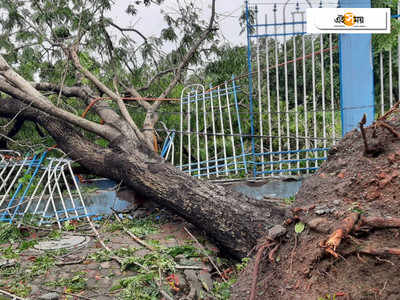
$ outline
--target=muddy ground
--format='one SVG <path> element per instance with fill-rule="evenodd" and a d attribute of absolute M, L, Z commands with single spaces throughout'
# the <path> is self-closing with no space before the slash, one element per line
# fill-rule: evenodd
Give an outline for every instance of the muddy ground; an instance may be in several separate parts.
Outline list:
<path fill-rule="evenodd" d="M 284 225 L 285 235 L 268 242 L 272 244 L 261 251 L 261 261 L 255 288 L 251 289 L 255 276 L 254 269 L 256 264 L 254 259 L 240 276 L 233 290 L 232 299 L 248 299 L 254 290 L 254 299 L 313 299 L 317 300 L 336 299 L 400 299 L 400 253 L 399 224 L 394 224 L 398 219 L 387 219 L 387 217 L 400 218 L 400 135 L 396 135 L 400 130 L 400 114 L 396 112 L 387 117 L 387 123 L 394 131 L 377 125 L 375 138 L 373 125 L 366 130 L 368 147 L 376 145 L 377 152 L 366 155 L 364 143 L 359 130 L 350 131 L 341 142 L 330 150 L 328 159 L 321 167 L 315 175 L 305 180 L 291 208 L 290 216 Z M 338 247 L 330 247 L 331 237 L 345 224 L 349 224 L 350 235 L 345 233 Z M 378 220 L 390 220 L 392 224 L 379 224 Z M 365 220 L 372 217 L 378 217 L 371 222 L 367 224 Z M 351 225 L 348 221 L 353 218 L 355 224 Z M 277 246 L 276 252 L 271 250 Z M 261 246 L 265 241 L 260 241 Z"/>

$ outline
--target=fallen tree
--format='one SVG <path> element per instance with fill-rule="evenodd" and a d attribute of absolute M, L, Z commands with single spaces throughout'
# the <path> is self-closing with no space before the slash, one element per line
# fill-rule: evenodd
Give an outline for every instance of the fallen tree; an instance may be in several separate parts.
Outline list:
<path fill-rule="evenodd" d="M 162 101 L 156 101 L 152 104 L 141 99 L 138 87 L 128 87 L 117 75 L 109 84 L 113 85 L 113 89 L 99 79 L 84 63 L 84 49 L 80 50 L 85 34 L 80 27 L 54 40 L 54 31 L 62 25 L 41 21 L 37 24 L 33 22 L 35 14 L 21 10 L 21 14 L 25 14 L 26 20 L 20 20 L 22 24 L 26 21 L 33 29 L 31 33 L 44 43 L 52 47 L 52 51 L 61 50 L 66 63 L 81 75 L 72 79 L 81 83 L 70 87 L 62 83 L 40 82 L 30 82 L 17 73 L 1 55 L 0 58 L 0 91 L 8 96 L 1 96 L 0 116 L 11 120 L 16 116 L 40 124 L 53 138 L 57 144 L 69 157 L 94 174 L 121 182 L 133 189 L 138 195 L 157 202 L 184 217 L 213 238 L 226 253 L 238 257 L 245 257 L 257 241 L 272 225 L 284 222 L 285 209 L 268 201 L 256 201 L 217 185 L 190 177 L 162 159 L 153 149 L 154 126 L 158 119 L 157 110 Z M 191 35 L 192 42 L 181 49 L 181 60 L 172 71 L 174 75 L 161 93 L 158 99 L 163 99 L 177 84 L 193 58 L 205 49 L 200 46 L 213 35 L 215 14 L 215 0 L 213 0 L 209 20 L 206 26 L 195 27 L 197 31 L 185 33 Z M 101 16 L 98 22 L 94 17 L 87 20 L 88 24 L 81 26 L 96 31 L 98 26 L 103 27 L 100 33 L 108 47 L 110 64 L 111 69 L 124 61 L 119 59 L 106 30 L 106 23 L 115 24 L 104 19 L 104 12 L 93 11 Z M 88 120 L 59 105 L 61 99 L 66 102 L 70 99 L 75 99 L 85 105 L 89 105 L 103 122 L 99 123 Z M 146 109 L 146 116 L 141 130 L 132 117 L 121 96 L 124 92 L 138 97 L 138 103 Z M 84 136 L 83 132 L 89 132 L 107 141 L 107 147 L 102 147 Z M 48 5 L 50 10 L 54 7 L 51 1 L 44 6 L 35 0 L 31 9 L 45 15 L 44 7 Z M 188 8 L 180 12 L 187 22 L 195 20 Z M 109 103 L 102 101 L 92 101 L 103 94 L 115 103 L 115 108 Z M 82 8 L 77 8 L 76 16 L 79 17 Z M 83 75 L 89 83 L 83 84 Z M 51 93 L 47 98 L 43 93 Z"/>

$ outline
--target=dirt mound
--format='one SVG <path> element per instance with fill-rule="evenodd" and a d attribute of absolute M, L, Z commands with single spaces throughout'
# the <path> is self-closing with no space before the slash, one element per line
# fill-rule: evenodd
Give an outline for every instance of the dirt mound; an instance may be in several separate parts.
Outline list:
<path fill-rule="evenodd" d="M 400 299 L 400 271 L 400 230 L 400 134 L 400 112 L 393 111 L 380 121 L 365 129 L 368 147 L 377 150 L 367 154 L 360 130 L 352 130 L 330 151 L 328 159 L 315 175 L 305 180 L 291 208 L 292 216 L 286 223 L 287 233 L 280 239 L 261 241 L 258 249 L 263 246 L 264 250 L 259 250 L 260 261 L 258 272 L 254 271 L 257 259 L 253 260 L 242 274 L 233 289 L 233 299 L 251 299 L 251 291 L 255 292 L 253 299 Z M 258 273 L 258 280 L 254 281 L 255 273 Z M 252 289 L 253 280 L 256 286 Z"/>

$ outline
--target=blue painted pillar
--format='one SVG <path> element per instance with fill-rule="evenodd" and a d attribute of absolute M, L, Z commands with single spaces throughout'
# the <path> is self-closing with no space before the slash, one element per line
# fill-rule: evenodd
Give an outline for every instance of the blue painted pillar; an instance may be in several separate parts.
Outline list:
<path fill-rule="evenodd" d="M 342 125 L 342 133 L 343 135 L 357 127 L 364 113 L 367 115 L 367 125 L 371 124 L 374 119 L 374 93 L 373 70 L 373 62 L 371 38 L 371 34 L 339 34 L 339 40 L 340 62 L 340 91 L 341 103 Z M 371 7 L 371 0 L 340 0 L 340 7 L 345 8 L 367 8 Z"/>

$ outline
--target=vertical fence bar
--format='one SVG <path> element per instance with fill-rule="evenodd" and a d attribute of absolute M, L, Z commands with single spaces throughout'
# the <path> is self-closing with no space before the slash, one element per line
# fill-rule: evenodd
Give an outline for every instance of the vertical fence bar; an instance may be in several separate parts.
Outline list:
<path fill-rule="evenodd" d="M 268 121 L 269 146 L 269 152 L 272 153 L 273 151 L 272 127 L 272 122 L 271 103 L 271 97 L 270 88 L 271 90 L 270 84 L 271 86 L 270 79 L 270 74 L 269 53 L 269 41 L 267 37 L 265 46 L 266 58 L 266 79 L 267 99 Z M 269 165 L 270 170 L 274 170 L 273 158 L 273 154 L 270 154 L 270 167 Z M 265 24 L 268 24 L 268 21 L 266 13 L 265 16 Z M 268 28 L 269 27 L 265 26 L 265 34 L 269 33 L 268 32 Z"/>
<path fill-rule="evenodd" d="M 242 159 L 245 171 L 245 174 L 247 174 L 247 168 L 246 155 L 243 138 L 241 124 L 239 109 L 237 95 L 235 80 L 235 76 L 233 74 L 232 77 L 232 83 L 234 99 L 237 117 L 238 127 L 240 139 L 241 146 L 242 152 Z"/>
<path fill-rule="evenodd" d="M 256 51 L 257 69 L 257 79 L 258 101 L 259 123 L 259 133 L 261 137 L 260 140 L 260 153 L 263 153 L 264 153 L 263 137 L 263 130 L 262 97 L 261 80 L 262 76 L 261 74 L 260 55 L 260 40 L 258 37 L 256 45 L 257 45 Z M 265 169 L 264 162 L 264 155 L 262 154 L 261 157 L 261 167 L 262 177 L 264 177 L 264 167 Z M 258 25 L 258 10 L 256 6 L 255 16 L 256 24 L 257 25 Z M 256 33 L 258 36 L 259 32 L 259 26 L 256 27 Z"/>
<path fill-rule="evenodd" d="M 217 93 L 218 97 L 218 101 L 220 117 L 221 133 L 223 145 L 224 164 L 225 166 L 225 174 L 228 175 L 227 159 L 226 146 L 225 136 L 224 125 L 222 110 L 221 99 L 220 86 L 218 86 Z"/>
<path fill-rule="evenodd" d="M 331 106 L 332 126 L 333 139 L 332 142 L 334 146 L 336 143 L 336 136 L 335 119 L 334 92 L 334 88 L 333 69 L 333 51 L 332 38 L 332 34 L 329 34 L 329 44 L 330 52 L 329 50 L 330 60 L 330 88 Z"/>
<path fill-rule="evenodd" d="M 291 143 L 290 136 L 290 126 L 289 105 L 288 83 L 288 72 L 287 63 L 288 65 L 287 56 L 287 46 L 286 33 L 287 35 L 286 28 L 286 4 L 283 9 L 283 41 L 284 63 L 284 78 L 285 100 L 285 106 L 286 114 L 285 112 L 286 120 L 286 133 L 287 137 L 286 142 L 287 142 L 288 160 L 290 161 L 291 159 L 290 148 L 291 150 L 290 141 Z M 289 162 L 288 164 L 288 168 L 291 169 L 291 163 Z M 288 173 L 291 174 L 291 172 Z"/>
<path fill-rule="evenodd" d="M 296 146 L 296 150 L 298 151 L 299 149 L 299 126 L 298 121 L 299 123 L 298 116 L 298 104 L 297 83 L 297 59 L 296 35 L 294 35 L 293 40 L 293 75 L 294 83 L 293 81 L 294 87 L 294 93 L 295 115 L 295 130 L 296 140 L 295 138 Z M 300 167 L 300 154 L 301 153 L 297 152 L 296 155 L 297 164 L 296 165 L 297 169 L 301 168 Z M 294 26 L 295 18 L 295 13 L 292 13 L 293 33 L 295 32 L 295 24 Z M 298 2 L 296 8 L 298 12 L 299 6 Z M 299 170 L 297 173 L 300 174 Z"/>
<path fill-rule="evenodd" d="M 314 36 L 312 36 L 311 44 L 312 60 L 311 62 L 312 66 L 312 90 L 313 110 L 313 130 L 314 144 L 314 148 L 318 148 L 317 133 L 317 120 L 316 116 L 317 112 L 316 95 L 316 85 L 315 64 L 315 45 Z M 318 162 L 317 160 L 318 156 L 318 152 L 314 150 L 314 155 L 315 159 L 314 166 L 316 167 L 318 166 Z"/>
<path fill-rule="evenodd" d="M 231 137 L 232 151 L 233 158 L 234 162 L 235 174 L 238 174 L 238 169 L 237 162 L 235 145 L 234 138 L 234 133 L 233 129 L 231 111 L 229 97 L 227 81 L 224 85 L 225 87 L 225 91 L 226 99 L 228 114 L 228 119 Z"/>
<path fill-rule="evenodd" d="M 183 160 L 183 106 L 184 92 L 184 88 L 181 93 L 180 108 L 180 137 L 179 156 L 179 167 L 182 172 Z"/>
<path fill-rule="evenodd" d="M 248 63 L 248 67 L 249 95 L 250 116 L 251 130 L 252 151 L 253 165 L 253 176 L 256 177 L 256 163 L 255 148 L 254 125 L 253 102 L 253 90 L 252 75 L 251 52 L 251 38 L 250 38 L 252 27 L 249 21 L 249 12 L 248 1 L 246 0 L 245 4 L 246 6 L 246 14 L 247 36 L 247 47 Z"/>
<path fill-rule="evenodd" d="M 189 92 L 187 99 L 188 99 L 188 105 L 187 112 L 188 110 L 187 121 L 187 126 L 188 144 L 188 165 L 189 175 L 191 175 L 191 96 L 190 98 L 191 93 Z"/>
<path fill-rule="evenodd" d="M 277 36 L 277 30 L 276 26 L 274 26 L 275 48 L 275 60 L 276 82 L 276 104 L 277 108 L 278 130 L 278 145 L 279 159 L 280 163 L 282 160 L 282 145 L 281 126 L 281 115 L 280 106 L 279 75 L 279 65 L 278 67 L 279 60 L 278 58 L 279 44 Z M 277 24 L 277 6 L 278 5 L 274 4 L 273 13 L 274 11 L 274 24 Z M 279 170 L 283 169 L 282 168 L 282 163 L 281 163 L 279 165 Z"/>
<path fill-rule="evenodd" d="M 201 164 L 200 147 L 200 137 L 199 132 L 200 134 L 199 123 L 199 116 L 198 97 L 198 89 L 196 86 L 195 93 L 195 118 L 196 130 L 196 134 L 197 160 L 197 170 L 198 168 L 197 174 L 200 178 L 201 174 L 201 167 L 200 162 Z"/>
<path fill-rule="evenodd" d="M 207 126 L 207 119 L 206 100 L 206 94 L 204 88 L 202 91 L 203 97 L 202 101 L 203 101 L 203 123 L 204 128 L 203 131 L 205 142 L 205 152 L 206 158 L 205 156 L 206 162 L 206 170 L 207 178 L 210 178 L 209 159 L 208 139 Z"/>
<path fill-rule="evenodd" d="M 326 148 L 327 146 L 327 142 L 326 137 L 327 139 L 326 122 L 326 113 L 325 92 L 325 68 L 324 63 L 323 40 L 323 36 L 321 33 L 320 38 L 320 56 L 321 62 L 320 60 L 321 66 L 321 85 L 322 93 L 321 97 L 322 105 L 322 109 L 323 129 L 323 136 L 324 140 L 323 141 L 323 147 Z M 327 151 L 324 151 L 324 157 L 328 156 L 327 155 Z M 322 7 L 322 2 L 321 5 Z"/>
<path fill-rule="evenodd" d="M 303 99 L 304 119 L 305 141 L 306 149 L 310 149 L 310 142 L 308 136 L 308 113 L 307 102 L 306 75 L 306 61 L 305 40 L 305 35 L 302 35 L 302 51 L 303 57 L 302 61 L 303 73 Z M 309 154 L 308 152 L 305 153 L 306 159 L 306 173 L 309 174 L 309 162 L 308 158 Z M 302 14 L 302 22 L 304 22 L 304 14 Z"/>
<path fill-rule="evenodd" d="M 212 128 L 213 137 L 214 149 L 214 158 L 215 162 L 216 176 L 219 177 L 218 158 L 218 152 L 217 145 L 216 132 L 215 119 L 214 112 L 213 93 L 213 88 L 211 84 L 210 85 L 210 96 L 211 110 Z"/>

